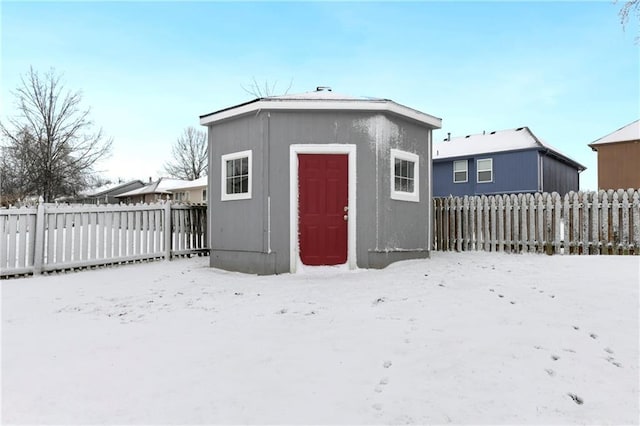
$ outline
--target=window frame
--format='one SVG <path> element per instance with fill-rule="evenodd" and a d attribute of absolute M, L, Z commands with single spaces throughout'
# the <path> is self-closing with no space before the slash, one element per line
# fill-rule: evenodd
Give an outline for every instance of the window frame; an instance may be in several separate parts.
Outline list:
<path fill-rule="evenodd" d="M 221 156 L 221 201 L 226 201 L 250 199 L 252 198 L 252 150 L 247 150 L 225 154 Z M 231 194 L 227 193 L 227 175 L 226 177 L 227 162 L 244 158 L 248 158 L 248 173 L 247 192 Z"/>
<path fill-rule="evenodd" d="M 420 156 L 417 154 L 396 149 L 390 149 L 390 198 L 396 200 L 414 202 L 420 202 L 419 193 L 420 187 L 419 162 Z M 414 163 L 414 169 L 413 184 L 414 182 L 413 192 L 398 191 L 395 187 L 395 162 L 397 159 Z"/>
<path fill-rule="evenodd" d="M 476 178 L 477 183 L 493 183 L 494 179 L 493 164 L 493 159 L 491 158 L 484 158 L 480 159 L 476 159 Z M 487 172 L 488 170 L 491 174 L 491 178 L 488 180 L 480 180 L 480 173 L 483 172 Z M 481 161 L 489 161 L 490 165 L 490 168 L 488 168 L 480 169 L 479 165 Z"/>
<path fill-rule="evenodd" d="M 463 159 L 465 160 L 454 160 L 453 163 L 453 183 L 467 183 L 469 179 L 468 178 L 468 159 Z M 464 170 L 465 174 L 465 179 L 463 180 L 456 180 L 456 174 L 458 171 L 458 173 L 462 172 L 462 170 L 456 171 L 456 163 L 461 163 L 464 162 L 465 166 Z"/>

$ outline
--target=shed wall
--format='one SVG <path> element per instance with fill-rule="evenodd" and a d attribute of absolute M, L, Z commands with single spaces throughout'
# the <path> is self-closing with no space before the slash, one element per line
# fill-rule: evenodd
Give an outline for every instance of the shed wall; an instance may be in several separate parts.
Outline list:
<path fill-rule="evenodd" d="M 261 273 L 280 273 L 289 271 L 290 239 L 289 147 L 293 144 L 356 144 L 357 177 L 356 232 L 357 265 L 362 268 L 386 266 L 389 262 L 405 258 L 428 256 L 429 240 L 428 233 L 430 213 L 428 155 L 431 130 L 410 121 L 377 113 L 334 111 L 263 111 L 258 114 L 241 117 L 209 126 L 209 193 L 211 233 L 211 266 Z M 220 181 L 220 155 L 249 149 L 253 150 L 253 187 L 251 200 L 220 201 L 221 194 Z M 420 203 L 390 200 L 390 148 L 417 153 L 420 157 Z M 389 257 L 389 252 L 401 253 Z"/>

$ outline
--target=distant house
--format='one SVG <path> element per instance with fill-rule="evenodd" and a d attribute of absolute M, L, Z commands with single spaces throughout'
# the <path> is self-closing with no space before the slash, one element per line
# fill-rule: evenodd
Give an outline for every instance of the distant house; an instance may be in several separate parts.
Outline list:
<path fill-rule="evenodd" d="M 527 126 L 518 128 L 454 138 L 433 144 L 433 193 L 435 197 L 450 196 L 514 193 L 555 192 L 562 194 L 579 189 L 579 173 L 587 168 L 561 153 L 536 137 Z"/>
<path fill-rule="evenodd" d="M 186 181 L 168 190 L 172 195 L 172 200 L 190 203 L 207 203 L 207 197 L 208 177 L 206 176 L 190 181 Z"/>
<path fill-rule="evenodd" d="M 640 188 L 640 120 L 637 120 L 589 144 L 592 150 L 597 152 L 598 176 L 598 189 L 617 189 Z"/>
<path fill-rule="evenodd" d="M 151 203 L 163 200 L 168 200 L 173 199 L 171 190 L 187 183 L 188 181 L 164 178 L 161 178 L 156 181 L 150 183 L 142 187 L 116 195 L 116 198 L 125 203 Z"/>
<path fill-rule="evenodd" d="M 141 180 L 133 180 L 128 182 L 108 185 L 96 189 L 75 199 L 73 202 L 85 204 L 116 204 L 120 202 L 120 200 L 117 196 L 126 192 L 141 188 L 145 186 Z"/>

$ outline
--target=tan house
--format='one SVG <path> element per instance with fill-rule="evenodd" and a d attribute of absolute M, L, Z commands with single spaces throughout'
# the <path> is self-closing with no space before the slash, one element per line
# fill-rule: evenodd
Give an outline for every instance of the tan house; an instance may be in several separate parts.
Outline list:
<path fill-rule="evenodd" d="M 170 189 L 169 191 L 172 195 L 173 200 L 186 203 L 199 204 L 207 203 L 207 197 L 208 177 L 204 176 L 194 180 L 183 182 Z"/>
<path fill-rule="evenodd" d="M 589 144 L 592 150 L 597 152 L 598 170 L 598 189 L 617 189 L 640 188 L 640 119 L 629 124 Z"/>

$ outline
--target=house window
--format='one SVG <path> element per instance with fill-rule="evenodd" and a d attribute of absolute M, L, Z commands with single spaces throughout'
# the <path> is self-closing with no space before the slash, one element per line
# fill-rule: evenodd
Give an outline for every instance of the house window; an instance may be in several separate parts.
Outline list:
<path fill-rule="evenodd" d="M 453 161 L 453 177 L 454 183 L 464 183 L 468 181 L 468 160 Z"/>
<path fill-rule="evenodd" d="M 419 157 L 415 154 L 394 149 L 391 149 L 391 198 L 397 200 L 419 202 Z"/>
<path fill-rule="evenodd" d="M 251 175 L 252 165 L 252 150 L 223 155 L 221 158 L 221 201 L 231 200 L 250 199 L 252 183 Z"/>
<path fill-rule="evenodd" d="M 477 162 L 477 183 L 488 183 L 493 182 L 493 170 L 492 159 L 478 159 Z"/>
<path fill-rule="evenodd" d="M 202 191 L 202 200 L 203 202 L 207 200 L 207 191 L 208 190 L 204 189 Z"/>

